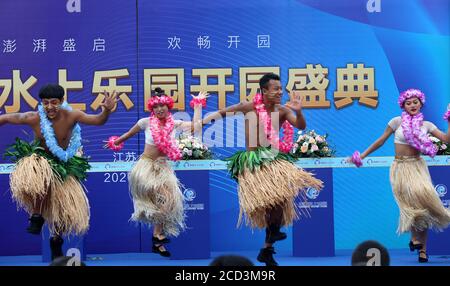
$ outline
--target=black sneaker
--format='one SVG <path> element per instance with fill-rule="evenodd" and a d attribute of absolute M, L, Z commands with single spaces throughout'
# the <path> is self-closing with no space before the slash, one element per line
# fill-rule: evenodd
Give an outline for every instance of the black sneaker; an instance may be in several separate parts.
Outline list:
<path fill-rule="evenodd" d="M 28 227 L 27 228 L 27 232 L 33 234 L 39 235 L 41 232 L 42 227 L 45 221 L 41 214 L 33 214 L 29 219 L 30 223 Z"/>
<path fill-rule="evenodd" d="M 287 237 L 286 233 L 280 231 L 280 227 L 274 226 L 272 225 L 266 228 L 266 235 L 265 242 L 268 243 L 272 244 L 278 241 L 286 239 Z"/>
<path fill-rule="evenodd" d="M 266 264 L 266 266 L 278 266 L 278 263 L 274 260 L 273 255 L 273 254 L 277 253 L 275 252 L 273 247 L 268 247 L 266 248 L 262 248 L 259 253 L 257 257 L 257 259 L 258 261 Z"/>
<path fill-rule="evenodd" d="M 62 247 L 64 240 L 59 236 L 54 236 L 50 238 L 50 242 L 51 256 L 52 262 L 55 258 L 59 257 L 64 256 L 62 249 Z"/>

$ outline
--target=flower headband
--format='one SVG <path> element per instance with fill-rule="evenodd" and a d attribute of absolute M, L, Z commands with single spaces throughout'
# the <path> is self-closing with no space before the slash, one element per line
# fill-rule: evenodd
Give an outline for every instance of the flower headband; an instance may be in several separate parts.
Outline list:
<path fill-rule="evenodd" d="M 153 107 L 156 105 L 161 104 L 167 105 L 169 109 L 169 110 L 173 108 L 174 102 L 172 98 L 167 96 L 168 95 L 165 95 L 161 96 L 154 96 L 148 100 L 147 106 L 149 110 L 149 111 L 153 111 Z"/>
<path fill-rule="evenodd" d="M 403 108 L 404 102 L 408 99 L 415 97 L 416 97 L 421 101 L 422 105 L 425 104 L 425 94 L 421 91 L 417 89 L 409 89 L 401 93 L 398 99 L 398 104 L 399 104 L 401 108 Z"/>

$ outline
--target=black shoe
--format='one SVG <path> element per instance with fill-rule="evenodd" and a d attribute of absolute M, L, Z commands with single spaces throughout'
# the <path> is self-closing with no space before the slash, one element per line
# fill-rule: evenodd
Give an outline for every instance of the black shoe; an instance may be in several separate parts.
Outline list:
<path fill-rule="evenodd" d="M 157 247 L 154 243 L 152 247 L 152 252 L 155 253 L 157 253 L 164 257 L 170 257 L 171 255 L 172 254 L 168 251 L 166 250 L 162 250 L 159 248 L 163 246 L 163 244 L 159 244 Z"/>
<path fill-rule="evenodd" d="M 419 263 L 424 263 L 428 262 L 429 256 L 427 255 L 425 250 L 419 250 L 419 254 L 418 259 Z M 425 255 L 425 258 L 420 255 L 422 253 L 426 254 Z"/>
<path fill-rule="evenodd" d="M 42 227 L 45 221 L 41 214 L 33 214 L 29 219 L 30 223 L 28 227 L 27 228 L 27 232 L 33 234 L 39 235 L 41 232 Z"/>
<path fill-rule="evenodd" d="M 265 242 L 268 243 L 272 244 L 278 241 L 286 239 L 287 237 L 286 233 L 280 231 L 280 227 L 279 226 L 271 225 L 270 226 L 266 228 L 266 235 Z"/>
<path fill-rule="evenodd" d="M 410 251 L 413 252 L 415 250 L 421 250 L 423 246 L 421 243 L 415 244 L 414 245 L 413 241 L 410 241 L 409 244 Z"/>
<path fill-rule="evenodd" d="M 62 247 L 64 240 L 59 236 L 54 236 L 50 238 L 50 242 L 51 256 L 52 262 L 55 258 L 59 257 L 64 256 L 62 249 Z"/>
<path fill-rule="evenodd" d="M 153 236 L 152 239 L 153 244 L 165 244 L 170 242 L 170 239 L 166 237 L 162 239 L 160 239 L 157 237 Z"/>
<path fill-rule="evenodd" d="M 273 247 L 268 247 L 266 248 L 262 248 L 259 253 L 257 257 L 257 259 L 258 261 L 266 264 L 266 266 L 278 266 L 278 263 L 274 260 L 273 255 L 273 254 L 277 253 L 275 252 Z"/>

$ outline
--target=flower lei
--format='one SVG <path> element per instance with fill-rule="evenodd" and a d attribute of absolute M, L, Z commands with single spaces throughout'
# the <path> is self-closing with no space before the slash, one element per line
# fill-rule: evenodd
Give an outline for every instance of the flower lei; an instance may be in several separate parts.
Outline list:
<path fill-rule="evenodd" d="M 175 161 L 181 160 L 182 156 L 181 152 L 177 146 L 175 140 L 170 136 L 174 128 L 174 121 L 172 116 L 173 115 L 169 113 L 165 120 L 164 126 L 161 124 L 161 120 L 156 117 L 157 116 L 151 115 L 149 118 L 150 122 L 149 126 L 151 130 L 153 139 L 155 144 L 159 150 L 163 153 L 167 155 L 170 160 Z"/>
<path fill-rule="evenodd" d="M 44 110 L 44 108 L 41 103 L 38 107 L 38 111 L 40 118 L 40 127 L 47 146 L 51 153 L 62 161 L 66 162 L 70 159 L 75 156 L 77 152 L 81 145 L 81 128 L 78 123 L 74 126 L 70 140 L 69 146 L 65 150 L 60 147 L 57 142 L 52 123 L 48 118 Z M 61 106 L 62 109 L 69 110 L 73 110 L 65 101 Z"/>
<path fill-rule="evenodd" d="M 422 153 L 431 157 L 435 156 L 438 150 L 425 132 L 420 129 L 423 124 L 424 117 L 422 113 L 412 116 L 403 110 L 401 118 L 403 119 L 401 125 L 402 127 L 404 136 L 407 142 L 413 147 L 418 150 Z"/>
<path fill-rule="evenodd" d="M 293 127 L 287 120 L 283 123 L 282 127 L 284 130 L 283 138 L 281 142 L 280 142 L 278 133 L 273 128 L 270 117 L 267 112 L 264 105 L 262 95 L 260 94 L 256 94 L 253 100 L 253 103 L 258 115 L 259 120 L 263 123 L 265 133 L 269 141 L 273 147 L 277 148 L 284 153 L 288 153 L 292 147 L 293 143 Z"/>

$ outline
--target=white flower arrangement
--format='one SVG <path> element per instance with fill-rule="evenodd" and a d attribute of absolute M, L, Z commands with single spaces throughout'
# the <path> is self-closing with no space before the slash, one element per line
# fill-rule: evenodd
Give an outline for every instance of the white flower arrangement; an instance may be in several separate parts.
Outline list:
<path fill-rule="evenodd" d="M 431 140 L 438 150 L 436 155 L 450 155 L 450 149 L 448 145 L 443 142 L 439 139 L 433 136 L 429 135 L 430 140 Z"/>
<path fill-rule="evenodd" d="M 319 135 L 313 130 L 303 133 L 302 131 L 298 131 L 297 136 L 290 153 L 295 157 L 299 158 L 314 157 L 332 157 L 336 151 L 328 145 L 327 139 L 328 135 Z"/>
<path fill-rule="evenodd" d="M 191 135 L 180 134 L 176 140 L 178 147 L 182 153 L 182 160 L 201 160 L 212 159 L 213 155 L 209 148 L 204 144 L 197 138 Z"/>

